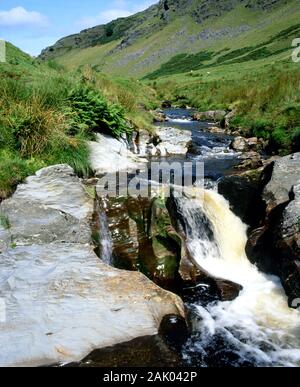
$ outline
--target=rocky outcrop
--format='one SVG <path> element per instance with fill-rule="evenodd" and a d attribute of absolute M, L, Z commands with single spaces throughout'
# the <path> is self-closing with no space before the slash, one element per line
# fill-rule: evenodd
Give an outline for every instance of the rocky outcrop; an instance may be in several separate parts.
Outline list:
<path fill-rule="evenodd" d="M 154 118 L 154 122 L 159 123 L 167 121 L 167 117 L 164 113 L 163 111 L 157 110 L 153 112 L 152 113 Z"/>
<path fill-rule="evenodd" d="M 263 150 L 267 145 L 264 140 L 260 139 L 256 137 L 249 138 L 245 138 L 240 136 L 237 136 L 232 142 L 230 146 L 230 148 L 238 152 L 248 152 L 253 151 L 258 152 Z"/>
<path fill-rule="evenodd" d="M 157 335 L 163 316 L 170 314 L 183 314 L 183 305 L 178 297 L 159 288 L 140 273 L 123 271 L 107 266 L 96 256 L 90 243 L 90 235 L 89 224 L 93 209 L 93 202 L 71 168 L 65 165 L 60 165 L 41 170 L 19 187 L 13 197 L 1 204 L 1 213 L 6 215 L 8 227 L 0 230 L 8 236 L 9 244 L 3 247 L 0 256 L 0 296 L 6 306 L 6 321 L 1 323 L 0 336 L 0 346 L 6 350 L 0 353 L 0 366 L 36 366 L 50 364 L 76 362 L 84 358 L 95 349 L 107 347 L 142 336 Z"/>
<path fill-rule="evenodd" d="M 159 140 L 159 144 L 156 147 L 158 154 L 163 157 L 170 155 L 183 155 L 187 154 L 189 147 L 192 142 L 192 132 L 185 130 L 180 130 L 175 128 L 169 127 L 160 127 L 156 129 L 156 134 Z"/>
<path fill-rule="evenodd" d="M 95 174 L 100 175 L 107 173 L 112 173 L 120 171 L 134 171 L 138 169 L 143 169 L 147 160 L 137 157 L 133 152 L 129 150 L 129 144 L 124 140 L 119 140 L 107 135 L 101 134 L 96 134 L 97 141 L 89 142 L 90 152 L 90 160 L 91 166 Z"/>
<path fill-rule="evenodd" d="M 199 112 L 195 113 L 192 117 L 193 120 L 196 121 L 210 121 L 219 122 L 223 121 L 225 116 L 226 116 L 226 111 L 222 110 L 211 110 L 213 111 Z"/>
<path fill-rule="evenodd" d="M 289 298 L 289 303 L 292 307 L 295 299 L 300 298 L 300 229 L 299 225 L 300 215 L 300 153 L 296 153 L 279 159 L 274 162 L 273 170 L 270 180 L 263 190 L 262 195 L 266 208 L 265 215 L 262 221 L 261 227 L 253 230 L 250 235 L 246 250 L 249 258 L 252 262 L 257 264 L 259 268 L 265 271 L 279 276 Z"/>

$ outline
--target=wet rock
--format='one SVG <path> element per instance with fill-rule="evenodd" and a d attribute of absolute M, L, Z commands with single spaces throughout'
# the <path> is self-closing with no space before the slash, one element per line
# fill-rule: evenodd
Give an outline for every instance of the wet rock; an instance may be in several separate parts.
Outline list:
<path fill-rule="evenodd" d="M 236 283 L 227 280 L 216 278 L 217 279 L 213 279 L 213 283 L 216 288 L 217 294 L 218 294 L 218 298 L 222 301 L 232 301 L 238 297 L 243 288 L 242 286 Z"/>
<path fill-rule="evenodd" d="M 152 200 L 150 220 L 148 228 L 149 232 L 149 237 L 151 238 L 154 257 L 154 262 L 155 268 L 152 268 L 154 282 L 162 284 L 162 283 L 169 284 L 174 286 L 177 276 L 180 259 L 181 249 L 181 239 L 173 227 L 171 219 L 164 200 L 158 197 Z"/>
<path fill-rule="evenodd" d="M 203 272 L 196 282 L 190 281 L 186 281 L 183 286 L 182 295 L 184 301 L 190 304 L 198 302 L 201 300 L 202 305 L 207 305 L 213 302 L 218 301 L 226 302 L 227 301 L 232 301 L 238 297 L 243 288 L 241 285 L 231 281 L 219 278 L 212 277 L 208 273 L 204 275 Z"/>
<path fill-rule="evenodd" d="M 182 348 L 186 343 L 189 337 L 189 330 L 185 319 L 178 315 L 168 315 L 163 318 L 159 330 L 159 335 L 163 338 L 170 348 L 178 352 L 182 351 Z"/>

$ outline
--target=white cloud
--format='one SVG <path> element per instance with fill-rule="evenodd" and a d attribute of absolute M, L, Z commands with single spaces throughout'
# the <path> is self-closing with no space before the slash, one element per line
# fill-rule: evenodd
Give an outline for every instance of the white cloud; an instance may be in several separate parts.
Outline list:
<path fill-rule="evenodd" d="M 45 27 L 49 26 L 49 21 L 47 17 L 38 12 L 34 11 L 28 11 L 22 7 L 15 7 L 8 11 L 0 11 L 0 26 L 5 27 L 17 27 L 26 26 L 41 27 Z"/>
<path fill-rule="evenodd" d="M 123 17 L 127 17 L 141 11 L 146 9 L 151 5 L 155 3 L 155 0 L 148 0 L 139 4 L 138 6 L 132 6 L 125 0 L 116 0 L 111 4 L 115 7 L 110 9 L 105 10 L 94 16 L 88 17 L 84 17 L 75 24 L 80 28 L 89 28 L 98 25 L 105 24 L 113 20 Z"/>

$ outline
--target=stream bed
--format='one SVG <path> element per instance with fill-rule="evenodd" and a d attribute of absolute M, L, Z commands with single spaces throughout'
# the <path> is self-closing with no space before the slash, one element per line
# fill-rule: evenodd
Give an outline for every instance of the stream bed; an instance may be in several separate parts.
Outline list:
<path fill-rule="evenodd" d="M 233 137 L 220 133 L 212 133 L 208 130 L 212 123 L 192 121 L 193 110 L 179 109 L 166 109 L 167 121 L 158 125 L 192 131 L 192 147 L 186 157 L 178 156 L 168 157 L 167 161 L 178 161 L 182 163 L 186 161 L 205 162 L 205 186 L 204 201 L 200 202 L 196 199 L 179 198 L 177 203 L 187 231 L 187 247 L 194 260 L 211 275 L 238 283 L 244 288 L 235 300 L 223 302 L 207 297 L 207 284 L 200 285 L 190 293 L 184 294 L 184 300 L 188 314 L 190 329 L 189 337 L 179 352 L 180 365 L 207 367 L 217 366 L 224 367 L 267 366 L 300 366 L 300 312 L 288 308 L 285 294 L 278 278 L 261 273 L 248 260 L 245 253 L 245 247 L 247 240 L 247 227 L 230 210 L 228 202 L 216 192 L 217 179 L 231 173 L 239 162 L 239 154 L 229 149 Z M 142 221 L 144 213 L 148 211 L 147 201 L 116 198 L 105 201 L 106 217 L 102 219 L 102 235 L 106 235 L 106 240 L 102 242 L 105 259 L 109 261 L 109 249 L 111 249 L 112 264 L 122 269 L 143 271 L 146 276 L 153 268 L 147 267 L 147 257 L 153 253 L 143 233 L 145 226 Z M 205 214 L 211 225 L 210 235 L 205 224 L 201 224 L 199 213 Z M 159 281 L 152 278 L 157 284 L 161 285 Z"/>

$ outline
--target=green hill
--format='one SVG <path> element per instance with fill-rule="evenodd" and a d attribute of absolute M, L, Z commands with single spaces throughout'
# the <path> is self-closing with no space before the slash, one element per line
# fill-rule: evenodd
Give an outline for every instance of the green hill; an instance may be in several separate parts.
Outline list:
<path fill-rule="evenodd" d="M 273 62 L 277 60 L 283 60 L 290 55 L 291 41 L 300 34 L 300 4 L 298 0 L 185 0 L 164 0 L 144 11 L 130 17 L 116 20 L 108 24 L 85 30 L 78 34 L 63 38 L 53 46 L 44 50 L 40 57 L 44 59 L 55 59 L 60 63 L 72 68 L 88 64 L 101 71 L 119 75 L 140 78 L 147 76 L 152 79 L 162 76 L 228 64 L 261 61 Z"/>

